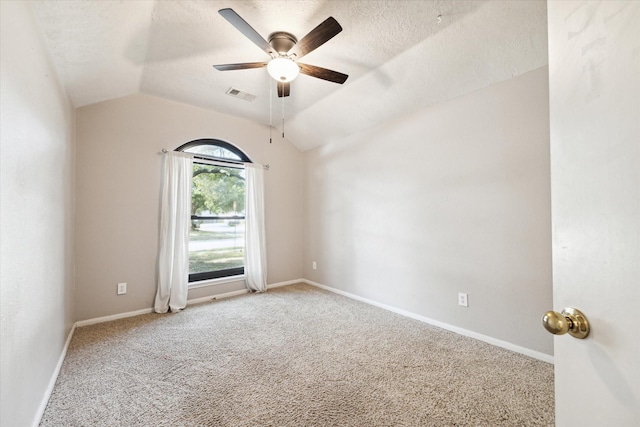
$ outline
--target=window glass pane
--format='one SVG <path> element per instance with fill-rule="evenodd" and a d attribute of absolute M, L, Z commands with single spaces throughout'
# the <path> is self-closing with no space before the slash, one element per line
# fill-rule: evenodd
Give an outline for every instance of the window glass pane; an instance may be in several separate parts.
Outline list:
<path fill-rule="evenodd" d="M 193 178 L 191 214 L 201 216 L 244 216 L 244 208 L 245 198 L 244 193 L 245 173 L 244 169 L 201 164 L 194 163 L 193 168 Z"/>
<path fill-rule="evenodd" d="M 237 161 L 243 160 L 236 154 L 229 150 L 225 148 L 213 145 L 196 145 L 198 146 L 189 147 L 183 150 L 186 152 L 197 154 L 200 154 L 207 157 L 212 157 L 221 159 L 225 159 Z"/>
<path fill-rule="evenodd" d="M 244 241 L 245 219 L 240 220 L 198 220 L 198 228 L 192 228 L 190 232 L 189 251 L 189 273 L 192 274 L 231 269 L 244 266 Z"/>
<path fill-rule="evenodd" d="M 239 273 L 217 274 L 225 270 L 242 268 L 244 264 L 244 239 L 245 223 L 244 219 L 245 199 L 245 172 L 243 168 L 239 168 L 193 163 L 193 181 L 191 215 L 205 218 L 191 218 L 189 253 L 190 274 L 207 273 L 212 272 L 216 273 L 215 277 Z"/>

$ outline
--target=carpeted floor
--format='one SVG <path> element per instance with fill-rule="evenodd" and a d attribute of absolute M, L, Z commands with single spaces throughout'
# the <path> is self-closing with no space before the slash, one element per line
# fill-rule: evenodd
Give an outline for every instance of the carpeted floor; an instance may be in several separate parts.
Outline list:
<path fill-rule="evenodd" d="M 178 314 L 150 314 L 76 329 L 41 426 L 549 426 L 554 425 L 553 369 L 552 365 L 303 284 L 273 289 L 263 294 L 252 294 L 191 306 Z"/>

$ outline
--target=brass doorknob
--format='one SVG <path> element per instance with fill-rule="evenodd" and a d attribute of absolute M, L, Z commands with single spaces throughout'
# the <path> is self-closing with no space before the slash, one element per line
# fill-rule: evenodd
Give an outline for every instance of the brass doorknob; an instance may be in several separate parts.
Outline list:
<path fill-rule="evenodd" d="M 566 308 L 560 313 L 549 311 L 542 316 L 542 323 L 546 330 L 555 335 L 562 335 L 568 333 L 572 336 L 579 339 L 584 339 L 589 335 L 590 327 L 589 322 L 582 312 L 574 308 Z"/>

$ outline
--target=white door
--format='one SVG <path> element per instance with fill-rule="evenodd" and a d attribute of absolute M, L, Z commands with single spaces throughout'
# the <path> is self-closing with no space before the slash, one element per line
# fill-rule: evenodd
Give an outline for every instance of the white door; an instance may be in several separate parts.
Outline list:
<path fill-rule="evenodd" d="M 579 340 L 567 335 L 555 337 L 556 426 L 640 426 L 640 237 L 640 1 L 548 1 L 551 144 L 554 310 L 559 312 L 565 307 L 574 307 L 582 311 L 591 323 L 592 330 L 588 338 Z"/>

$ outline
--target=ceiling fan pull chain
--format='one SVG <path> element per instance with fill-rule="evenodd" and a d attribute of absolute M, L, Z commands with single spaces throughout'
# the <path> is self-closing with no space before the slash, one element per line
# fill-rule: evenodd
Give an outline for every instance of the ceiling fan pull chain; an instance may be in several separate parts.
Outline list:
<path fill-rule="evenodd" d="M 282 137 L 284 140 L 285 136 L 285 106 L 284 97 L 282 97 Z"/>
<path fill-rule="evenodd" d="M 272 110 L 273 90 L 273 86 L 269 80 L 269 110 L 270 114 L 269 125 L 269 139 L 270 145 L 272 142 L 272 127 L 273 129 L 272 120 Z"/>

